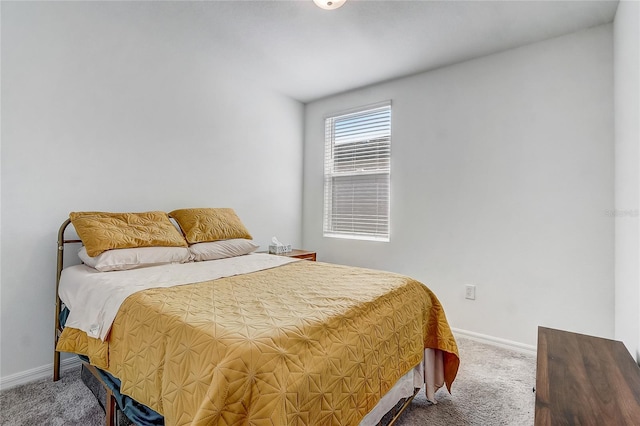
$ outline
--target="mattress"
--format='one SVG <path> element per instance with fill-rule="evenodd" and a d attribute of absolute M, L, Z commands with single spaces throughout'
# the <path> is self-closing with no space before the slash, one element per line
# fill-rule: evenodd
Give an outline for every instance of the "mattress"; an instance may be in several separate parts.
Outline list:
<path fill-rule="evenodd" d="M 68 326 L 61 335 L 57 350 L 88 355 L 92 363 L 121 379 L 123 392 L 164 415 L 167 424 L 232 424 L 246 422 L 258 424 L 334 424 L 357 425 L 396 384 L 423 359 L 425 347 L 442 353 L 443 376 L 449 388 L 455 377 L 459 361 L 456 344 L 439 301 L 426 286 L 410 278 L 391 273 L 312 262 L 296 262 L 251 273 L 167 288 L 152 288 L 131 294 L 121 305 L 105 341 L 90 337 L 83 331 Z"/>

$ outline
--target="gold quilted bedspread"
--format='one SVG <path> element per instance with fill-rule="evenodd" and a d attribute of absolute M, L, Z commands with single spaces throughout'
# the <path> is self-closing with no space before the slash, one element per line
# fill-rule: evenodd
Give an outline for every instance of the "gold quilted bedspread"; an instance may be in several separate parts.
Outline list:
<path fill-rule="evenodd" d="M 56 349 L 88 355 L 92 363 L 121 379 L 123 392 L 164 415 L 166 425 L 357 425 L 399 378 L 421 361 L 424 347 L 444 350 L 445 380 L 449 389 L 456 375 L 459 362 L 456 344 L 439 301 L 426 286 L 410 278 L 392 273 L 306 261 L 299 261 L 272 269 L 211 281 L 168 288 L 146 290 L 130 296 L 121 306 L 106 342 L 90 338 L 78 329 L 65 328 Z"/>

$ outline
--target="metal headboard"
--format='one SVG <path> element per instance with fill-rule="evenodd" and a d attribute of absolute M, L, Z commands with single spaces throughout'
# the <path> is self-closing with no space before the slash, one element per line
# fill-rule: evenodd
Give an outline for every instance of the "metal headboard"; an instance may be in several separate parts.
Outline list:
<path fill-rule="evenodd" d="M 77 243 L 81 243 L 82 241 L 78 239 L 65 239 L 64 233 L 71 222 L 68 218 L 63 223 L 59 229 L 57 241 L 57 265 L 56 278 L 55 301 L 54 335 L 54 348 L 53 381 L 59 380 L 60 372 L 60 353 L 55 349 L 60 335 L 63 332 L 59 322 L 59 318 L 62 308 L 62 304 L 58 294 L 60 279 L 64 261 L 64 252 L 65 244 Z"/>

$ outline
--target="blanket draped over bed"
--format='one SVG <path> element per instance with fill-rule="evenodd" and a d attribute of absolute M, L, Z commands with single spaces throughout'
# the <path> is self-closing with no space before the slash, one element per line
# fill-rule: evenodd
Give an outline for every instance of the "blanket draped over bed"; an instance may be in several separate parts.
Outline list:
<path fill-rule="evenodd" d="M 455 378 L 459 362 L 456 344 L 439 301 L 429 289 L 418 281 L 398 274 L 315 262 L 300 261 L 272 269 L 200 283 L 145 290 L 129 296 L 121 306 L 106 342 L 89 337 L 84 332 L 68 327 L 62 332 L 57 350 L 87 355 L 93 364 L 113 374 L 122 381 L 121 391 L 164 415 L 166 425 L 232 425 L 236 424 L 273 425 L 357 425 L 399 378 L 422 360 L 425 347 L 444 351 L 445 382 L 449 388 Z"/>

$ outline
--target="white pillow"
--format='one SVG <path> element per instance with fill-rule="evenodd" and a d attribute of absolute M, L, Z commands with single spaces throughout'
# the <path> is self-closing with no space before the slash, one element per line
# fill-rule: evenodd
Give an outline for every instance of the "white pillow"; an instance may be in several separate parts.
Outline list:
<path fill-rule="evenodd" d="M 194 244 L 188 247 L 194 261 L 202 261 L 219 259 L 233 257 L 248 254 L 256 250 L 259 246 L 251 240 L 245 239 L 231 239 L 227 240 L 221 240 L 213 242 L 207 242 Z"/>
<path fill-rule="evenodd" d="M 191 255 L 188 248 L 184 247 L 148 247 L 117 249 L 108 250 L 95 257 L 90 257 L 87 253 L 86 248 L 82 247 L 78 254 L 81 260 L 88 266 L 102 272 L 126 270 L 169 263 L 183 263 L 191 261 Z"/>

